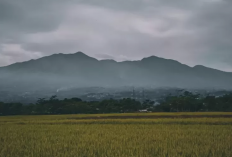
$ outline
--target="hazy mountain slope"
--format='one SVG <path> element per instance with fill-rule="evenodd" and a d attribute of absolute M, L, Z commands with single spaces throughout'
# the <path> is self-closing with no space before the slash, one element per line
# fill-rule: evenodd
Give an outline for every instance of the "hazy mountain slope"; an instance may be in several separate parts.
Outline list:
<path fill-rule="evenodd" d="M 164 86 L 169 87 L 179 87 L 202 88 L 232 88 L 232 73 L 224 72 L 202 66 L 189 67 L 176 61 L 161 58 L 153 56 L 137 61 L 131 61 L 117 62 L 113 60 L 102 60 L 100 61 L 94 58 L 88 56 L 80 52 L 73 54 L 57 54 L 45 57 L 35 60 L 31 60 L 26 62 L 13 64 L 12 65 L 0 68 L 0 87 L 6 89 L 15 87 L 16 90 L 21 89 L 34 89 L 50 87 L 52 88 L 56 88 L 64 86 L 78 86 L 82 87 L 97 86 L 122 86 L 126 85 L 141 86 L 155 86 L 160 87 Z"/>

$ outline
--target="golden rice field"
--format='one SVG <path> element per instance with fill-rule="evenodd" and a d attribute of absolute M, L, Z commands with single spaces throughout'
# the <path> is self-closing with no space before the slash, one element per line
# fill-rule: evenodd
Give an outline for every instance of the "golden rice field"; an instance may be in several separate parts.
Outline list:
<path fill-rule="evenodd" d="M 232 157 L 232 113 L 144 113 L 136 114 L 115 114 L 93 115 L 65 115 L 43 116 L 18 116 L 0 117 L 0 157 L 157 157 Z"/>

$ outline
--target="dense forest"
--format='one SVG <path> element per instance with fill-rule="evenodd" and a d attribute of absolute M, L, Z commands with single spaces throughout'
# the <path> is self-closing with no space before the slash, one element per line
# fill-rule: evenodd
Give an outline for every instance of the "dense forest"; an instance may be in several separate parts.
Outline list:
<path fill-rule="evenodd" d="M 203 111 L 201 112 L 214 111 L 222 111 L 227 112 L 232 111 L 232 93 L 224 95 L 219 97 L 211 96 L 202 97 L 201 95 L 195 94 L 189 92 L 185 92 L 181 95 L 177 96 L 172 96 L 170 95 L 157 105 L 154 105 L 154 101 L 146 100 L 142 102 L 129 98 L 118 100 L 111 99 L 107 100 L 99 101 L 90 101 L 92 102 L 83 101 L 78 98 L 60 100 L 55 96 L 53 96 L 49 99 L 40 98 L 36 103 L 32 104 L 26 105 L 19 103 L 6 103 L 0 102 L 0 116 L 9 115 L 34 115 L 57 114 L 87 114 L 110 113 L 127 113 L 144 111 L 157 112 L 196 112 Z"/>

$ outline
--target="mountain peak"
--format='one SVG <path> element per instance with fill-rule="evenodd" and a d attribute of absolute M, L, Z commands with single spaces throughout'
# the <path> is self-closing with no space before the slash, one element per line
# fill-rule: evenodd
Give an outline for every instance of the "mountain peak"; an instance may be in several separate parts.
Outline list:
<path fill-rule="evenodd" d="M 146 57 L 141 60 L 142 61 L 152 61 L 161 59 L 163 59 L 156 56 L 149 56 L 151 57 Z"/>
<path fill-rule="evenodd" d="M 46 57 L 55 57 L 53 56 L 58 57 L 68 57 L 72 56 L 73 57 L 74 56 L 80 58 L 91 58 L 91 57 L 80 51 L 77 52 L 72 54 L 64 54 L 62 53 L 54 54 Z"/>
<path fill-rule="evenodd" d="M 77 52 L 73 54 L 75 55 L 84 56 L 90 57 L 84 53 L 80 51 Z"/>
<path fill-rule="evenodd" d="M 71 55 L 75 55 L 73 56 L 76 57 L 80 59 L 91 59 L 98 60 L 94 58 L 90 56 L 89 56 L 86 54 L 80 51 L 77 52 Z"/>
<path fill-rule="evenodd" d="M 154 59 L 159 59 L 159 57 L 153 55 L 153 56 L 146 57 L 141 60 Z"/>

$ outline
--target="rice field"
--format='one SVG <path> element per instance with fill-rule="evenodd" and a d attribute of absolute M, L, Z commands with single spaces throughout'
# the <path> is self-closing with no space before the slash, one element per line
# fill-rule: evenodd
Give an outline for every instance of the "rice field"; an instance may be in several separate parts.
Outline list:
<path fill-rule="evenodd" d="M 232 113 L 139 113 L 134 113 L 130 114 L 113 114 L 91 115 L 63 115 L 27 116 L 18 116 L 0 117 L 0 156 L 3 157 L 157 157 L 228 157 L 232 156 Z"/>

